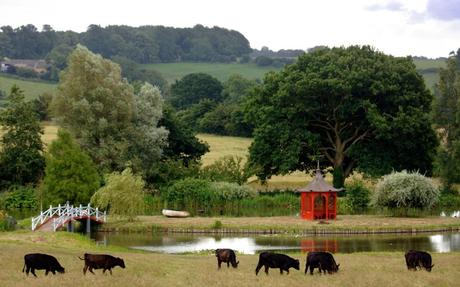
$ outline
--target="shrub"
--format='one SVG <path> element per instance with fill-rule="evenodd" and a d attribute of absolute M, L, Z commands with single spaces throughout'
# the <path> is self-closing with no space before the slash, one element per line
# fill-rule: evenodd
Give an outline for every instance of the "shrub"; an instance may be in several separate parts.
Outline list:
<path fill-rule="evenodd" d="M 356 180 L 346 186 L 347 195 L 346 200 L 349 205 L 351 213 L 361 213 L 366 211 L 370 200 L 369 196 L 371 191 L 366 187 L 362 181 Z"/>
<path fill-rule="evenodd" d="M 223 181 L 232 182 L 236 183 L 240 185 L 244 184 L 251 175 L 251 173 L 247 166 L 243 164 L 243 158 L 238 156 L 226 156 L 219 159 L 212 164 L 203 168 L 201 173 L 201 177 L 208 180 L 213 181 Z"/>
<path fill-rule="evenodd" d="M 403 171 L 401 172 L 394 172 L 385 176 L 377 183 L 375 193 L 373 200 L 373 204 L 378 207 L 401 208 L 429 209 L 439 201 L 439 191 L 432 181 L 432 180 L 418 173 L 419 172 L 410 173 Z"/>
<path fill-rule="evenodd" d="M 5 211 L 1 210 L 0 211 L 0 231 L 5 231 L 14 230 L 17 223 L 15 219 L 7 214 Z"/>
<path fill-rule="evenodd" d="M 27 186 L 13 186 L 7 193 L 2 194 L 2 198 L 1 203 L 2 207 L 6 209 L 21 208 L 36 208 L 38 205 L 38 203 L 34 188 Z"/>

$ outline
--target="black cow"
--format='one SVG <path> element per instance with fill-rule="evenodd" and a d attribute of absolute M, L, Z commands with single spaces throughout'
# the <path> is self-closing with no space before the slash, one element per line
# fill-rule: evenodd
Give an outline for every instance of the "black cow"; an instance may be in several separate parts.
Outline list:
<path fill-rule="evenodd" d="M 217 256 L 218 265 L 218 269 L 222 268 L 221 267 L 221 264 L 222 262 L 227 263 L 227 267 L 229 267 L 229 264 L 231 264 L 233 268 L 237 268 L 239 263 L 239 261 L 236 261 L 236 257 L 235 252 L 231 249 L 216 249 L 215 252 L 216 258 Z"/>
<path fill-rule="evenodd" d="M 33 253 L 31 254 L 26 254 L 24 257 L 24 262 L 25 260 L 24 266 L 22 271 L 23 273 L 25 269 L 26 274 L 29 275 L 29 270 L 36 278 L 35 269 L 39 270 L 46 269 L 45 275 L 48 275 L 49 272 L 56 274 L 55 272 L 65 273 L 65 269 L 60 265 L 56 258 L 50 255 L 38 253 Z"/>
<path fill-rule="evenodd" d="M 421 268 L 425 268 L 428 272 L 431 272 L 431 270 L 434 266 L 434 264 L 432 264 L 432 259 L 430 254 L 426 252 L 422 251 L 412 250 L 410 250 L 405 253 L 405 257 L 407 268 L 410 270 L 417 270 L 417 267 Z"/>
<path fill-rule="evenodd" d="M 326 273 L 326 270 L 329 274 L 333 273 L 338 272 L 338 271 L 340 264 L 336 264 L 332 254 L 328 252 L 309 252 L 307 255 L 306 261 L 305 274 L 307 273 L 309 267 L 310 269 L 310 274 L 313 275 L 314 268 L 318 268 L 320 273 L 322 272 Z"/>
<path fill-rule="evenodd" d="M 268 252 L 262 252 L 259 256 L 259 261 L 255 271 L 256 276 L 263 265 L 265 268 L 265 273 L 268 275 L 269 268 L 280 268 L 280 274 L 283 274 L 283 270 L 289 274 L 289 268 L 294 268 L 299 271 L 299 260 L 294 259 L 286 255 Z"/>
<path fill-rule="evenodd" d="M 107 270 L 109 270 L 111 275 L 112 275 L 112 273 L 111 269 L 117 266 L 120 266 L 121 268 L 125 268 L 125 265 L 123 259 L 109 255 L 101 254 L 89 254 L 85 253 L 84 258 L 80 258 L 80 259 L 85 261 L 85 265 L 83 269 L 83 272 L 85 275 L 88 268 L 90 272 L 94 274 L 93 269 L 103 269 L 103 274 Z"/>

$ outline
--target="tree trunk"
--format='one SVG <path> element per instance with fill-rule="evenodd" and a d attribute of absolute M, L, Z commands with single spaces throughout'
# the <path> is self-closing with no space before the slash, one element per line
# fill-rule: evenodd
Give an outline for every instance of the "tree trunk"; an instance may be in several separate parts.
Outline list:
<path fill-rule="evenodd" d="M 334 167 L 333 176 L 333 186 L 336 188 L 340 188 L 344 187 L 345 175 L 344 177 L 343 167 L 341 164 L 340 166 Z"/>

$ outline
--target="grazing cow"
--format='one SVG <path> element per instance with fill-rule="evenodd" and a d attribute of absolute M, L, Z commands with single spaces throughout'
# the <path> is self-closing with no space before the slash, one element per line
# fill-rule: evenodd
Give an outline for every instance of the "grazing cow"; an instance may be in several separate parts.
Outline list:
<path fill-rule="evenodd" d="M 262 252 L 259 256 L 259 261 L 255 271 L 256 276 L 263 265 L 265 268 L 265 273 L 268 275 L 269 268 L 280 268 L 280 274 L 283 274 L 283 271 L 287 271 L 289 275 L 289 268 L 293 268 L 299 270 L 299 260 L 294 259 L 286 255 L 268 252 Z"/>
<path fill-rule="evenodd" d="M 103 269 L 103 274 L 107 270 L 109 270 L 111 275 L 112 275 L 112 273 L 111 269 L 117 266 L 120 266 L 121 268 L 125 268 L 125 265 L 123 259 L 109 255 L 101 254 L 89 254 L 85 253 L 84 258 L 80 258 L 80 259 L 85 261 L 85 265 L 83 269 L 83 272 L 85 275 L 88 268 L 90 272 L 94 274 L 93 269 Z"/>
<path fill-rule="evenodd" d="M 218 269 L 222 268 L 221 267 L 221 264 L 222 262 L 227 263 L 227 267 L 229 267 L 229 264 L 231 264 L 233 268 L 237 268 L 239 263 L 239 261 L 236 261 L 236 257 L 235 252 L 231 249 L 216 249 L 215 254 L 217 258 L 218 264 Z"/>
<path fill-rule="evenodd" d="M 56 258 L 50 255 L 38 253 L 34 253 L 30 254 L 25 254 L 24 258 L 25 263 L 22 272 L 26 271 L 27 277 L 29 274 L 29 270 L 36 278 L 35 269 L 39 270 L 46 269 L 45 275 L 48 275 L 49 271 L 55 274 L 56 271 L 61 273 L 65 273 L 65 269 L 60 265 Z"/>
<path fill-rule="evenodd" d="M 405 257 L 406 263 L 408 269 L 416 271 L 418 266 L 421 270 L 422 267 L 426 269 L 429 273 L 431 270 L 434 266 L 434 264 L 432 264 L 432 259 L 430 254 L 426 252 L 422 251 L 412 250 L 410 250 L 405 253 Z"/>
<path fill-rule="evenodd" d="M 306 259 L 306 263 L 305 274 L 307 273 L 309 267 L 310 269 L 310 274 L 313 275 L 314 268 L 318 268 L 320 273 L 322 272 L 326 273 L 326 270 L 329 274 L 333 273 L 338 272 L 338 271 L 340 264 L 336 264 L 332 254 L 328 252 L 309 252 Z"/>

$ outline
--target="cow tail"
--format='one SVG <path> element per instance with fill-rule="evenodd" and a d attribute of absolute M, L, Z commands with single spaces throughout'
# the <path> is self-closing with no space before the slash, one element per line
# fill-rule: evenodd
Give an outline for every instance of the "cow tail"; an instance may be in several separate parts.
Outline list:
<path fill-rule="evenodd" d="M 79 257 L 79 256 L 77 257 L 81 260 L 86 260 L 84 259 Z"/>
<path fill-rule="evenodd" d="M 25 270 L 26 265 L 24 264 L 22 271 L 23 273 Z"/>

